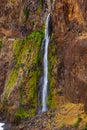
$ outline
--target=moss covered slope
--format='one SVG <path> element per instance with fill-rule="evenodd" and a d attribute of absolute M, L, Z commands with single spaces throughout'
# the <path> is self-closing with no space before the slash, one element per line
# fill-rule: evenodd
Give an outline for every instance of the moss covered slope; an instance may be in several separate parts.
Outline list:
<path fill-rule="evenodd" d="M 42 40 L 44 36 L 44 34 L 42 31 L 36 30 L 35 29 L 30 35 L 25 38 L 21 39 L 16 39 L 13 44 L 13 54 L 14 56 L 13 61 L 12 65 L 13 64 L 7 79 L 4 90 L 2 95 L 2 99 L 3 105 L 5 105 L 7 106 L 7 110 L 11 115 L 11 111 L 10 113 L 9 110 L 14 111 L 12 114 L 13 115 L 15 120 L 24 119 L 28 117 L 30 118 L 36 114 L 37 106 L 37 99 L 38 89 L 37 87 L 38 83 L 41 73 L 42 70 L 41 65 L 41 59 L 40 55 L 41 51 L 40 52 Z M 15 94 L 17 96 L 14 96 L 14 92 Z M 12 107 L 15 106 L 15 108 Z M 16 103 L 17 101 L 17 105 Z M 8 115 L 9 117 L 9 114 Z"/>

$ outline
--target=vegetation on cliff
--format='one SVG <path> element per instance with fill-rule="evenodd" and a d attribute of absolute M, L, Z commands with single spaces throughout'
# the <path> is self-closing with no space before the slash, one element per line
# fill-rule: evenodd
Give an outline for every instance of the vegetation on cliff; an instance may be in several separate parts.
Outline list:
<path fill-rule="evenodd" d="M 37 97 L 38 92 L 38 88 L 37 87 L 41 73 L 42 70 L 41 65 L 41 57 L 40 55 L 41 51 L 41 46 L 42 40 L 44 36 L 44 34 L 42 31 L 36 30 L 35 31 L 30 34 L 30 35 L 23 39 L 17 39 L 14 41 L 13 48 L 14 57 L 13 61 L 13 65 L 7 80 L 4 91 L 2 97 L 4 103 L 8 104 L 8 101 L 12 92 L 16 87 L 18 88 L 19 102 L 19 107 L 15 110 L 14 115 L 15 120 L 24 119 L 27 117 L 31 117 L 35 115 L 37 110 L 37 101 L 38 95 Z M 12 107 L 10 106 L 8 105 L 8 107 Z M 15 102 L 15 101 L 16 100 L 12 101 Z"/>
<path fill-rule="evenodd" d="M 49 46 L 49 52 L 48 56 L 49 60 L 49 87 L 48 100 L 48 104 L 49 108 L 52 108 L 50 109 L 54 108 L 56 108 L 54 107 L 58 104 L 56 104 L 56 100 L 58 100 L 58 95 L 55 93 L 59 90 L 56 91 L 55 83 L 55 79 L 54 75 L 55 73 L 54 72 L 56 68 L 55 65 L 56 67 L 58 59 L 57 52 L 57 46 L 54 38 L 54 34 L 52 34 Z"/>

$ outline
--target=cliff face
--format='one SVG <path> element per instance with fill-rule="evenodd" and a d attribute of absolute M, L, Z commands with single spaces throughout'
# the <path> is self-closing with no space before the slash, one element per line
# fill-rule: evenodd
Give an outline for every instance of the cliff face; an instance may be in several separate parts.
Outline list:
<path fill-rule="evenodd" d="M 55 3 L 52 13 L 53 25 L 53 29 L 56 41 L 57 47 L 57 52 L 59 57 L 60 63 L 58 66 L 58 73 L 59 85 L 57 85 L 61 88 L 64 95 L 66 101 L 67 100 L 76 103 L 81 102 L 85 103 L 85 109 L 87 109 L 86 106 L 87 93 L 86 95 L 87 87 L 87 72 L 86 74 L 87 68 L 87 32 L 86 34 L 87 28 L 87 20 L 86 13 L 87 15 L 86 6 L 86 0 L 78 0 L 80 1 L 74 0 L 64 0 L 60 1 L 56 0 Z"/>
<path fill-rule="evenodd" d="M 11 122 L 16 122 L 30 118 L 36 114 L 37 110 L 38 94 L 40 77 L 42 74 L 42 55 L 40 50 L 43 37 L 44 37 L 44 29 L 46 17 L 49 11 L 50 13 L 51 11 L 52 27 L 53 34 L 52 32 L 49 48 L 49 90 L 48 105 L 50 109 L 58 106 L 66 102 L 81 103 L 85 104 L 85 109 L 87 112 L 87 106 L 86 102 L 87 96 L 86 91 L 87 93 L 87 33 L 87 12 L 86 8 L 87 4 L 87 0 L 57 0 L 53 1 L 39 0 L 41 1 L 36 0 L 32 1 L 33 0 L 16 0 L 18 1 L 12 0 L 7 1 L 5 0 L 1 0 L 0 3 L 0 73 L 1 71 L 0 80 L 0 103 L 1 101 L 0 110 L 2 112 L 6 112 L 7 119 Z"/>
<path fill-rule="evenodd" d="M 42 0 L 40 1 L 36 0 L 32 1 L 33 0 L 26 0 L 28 1 L 24 0 L 25 1 L 21 0 L 16 0 L 18 1 L 12 0 L 1 0 L 0 3 L 0 37 L 6 36 L 7 37 L 20 37 L 25 36 L 37 28 L 40 28 L 42 24 L 44 24 L 46 17 L 46 13 L 48 9 L 47 3 L 45 2 L 43 6 L 43 2 Z"/>
<path fill-rule="evenodd" d="M 1 0 L 0 3 L 0 37 L 7 36 L 8 38 L 8 36 L 12 37 L 17 36 L 21 33 L 18 32 L 18 28 L 21 23 L 21 15 L 20 17 L 21 10 L 21 6 L 22 6 L 20 2 L 20 0 L 18 0 L 16 3 L 14 0 L 12 1 L 8 0 L 10 1 L 6 0 L 1 1 L 3 0 Z"/>
<path fill-rule="evenodd" d="M 55 1 L 55 2 L 52 13 L 53 14 L 54 28 L 54 29 L 56 33 L 60 32 L 58 33 L 63 33 L 69 31 L 73 31 L 74 33 L 78 33 L 76 34 L 83 32 L 81 31 L 86 31 L 86 25 L 87 27 L 86 18 L 86 0 L 85 1 L 69 0 L 71 1 L 67 0 L 61 0 L 63 1 L 57 0 L 59 1 Z M 57 25 L 58 29 L 56 27 Z"/>
<path fill-rule="evenodd" d="M 40 51 L 42 40 L 44 36 L 44 25 L 46 18 L 46 13 L 48 9 L 48 7 L 45 3 L 44 6 L 42 1 L 35 0 L 35 1 L 30 0 L 26 1 L 19 1 L 21 0 L 16 1 L 12 0 L 8 1 L 2 1 L 4 0 L 0 1 L 0 60 L 0 73 L 1 71 L 0 80 L 0 98 L 1 106 L 0 104 L 1 113 L 5 111 L 7 117 L 10 122 L 14 121 L 14 119 L 19 120 L 22 118 L 29 118 L 36 114 L 37 110 L 38 90 L 38 85 L 41 74 L 42 69 L 41 66 L 41 62 Z"/>

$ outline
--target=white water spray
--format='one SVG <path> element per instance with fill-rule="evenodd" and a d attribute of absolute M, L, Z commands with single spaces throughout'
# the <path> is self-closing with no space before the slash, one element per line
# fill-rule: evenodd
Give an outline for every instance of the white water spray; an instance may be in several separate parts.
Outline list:
<path fill-rule="evenodd" d="M 0 123 L 0 130 L 4 130 L 3 125 L 4 127 L 4 123 Z"/>
<path fill-rule="evenodd" d="M 43 85 L 42 88 L 43 86 L 42 91 L 42 112 L 48 111 L 47 110 L 47 95 L 48 91 L 47 93 L 48 87 L 48 45 L 50 40 L 49 31 L 49 26 L 50 18 L 50 14 L 48 14 L 46 22 L 45 36 L 44 39 L 44 47 L 45 45 L 44 50 L 44 60 L 43 58 L 44 66 L 44 80 L 43 78 L 44 82 L 43 80 Z"/>

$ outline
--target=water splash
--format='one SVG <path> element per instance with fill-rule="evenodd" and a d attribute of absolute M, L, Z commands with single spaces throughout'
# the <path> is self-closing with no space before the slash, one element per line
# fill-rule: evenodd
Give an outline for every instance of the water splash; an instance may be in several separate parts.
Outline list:
<path fill-rule="evenodd" d="M 4 130 L 3 125 L 4 127 L 4 123 L 0 123 L 0 130 Z"/>

